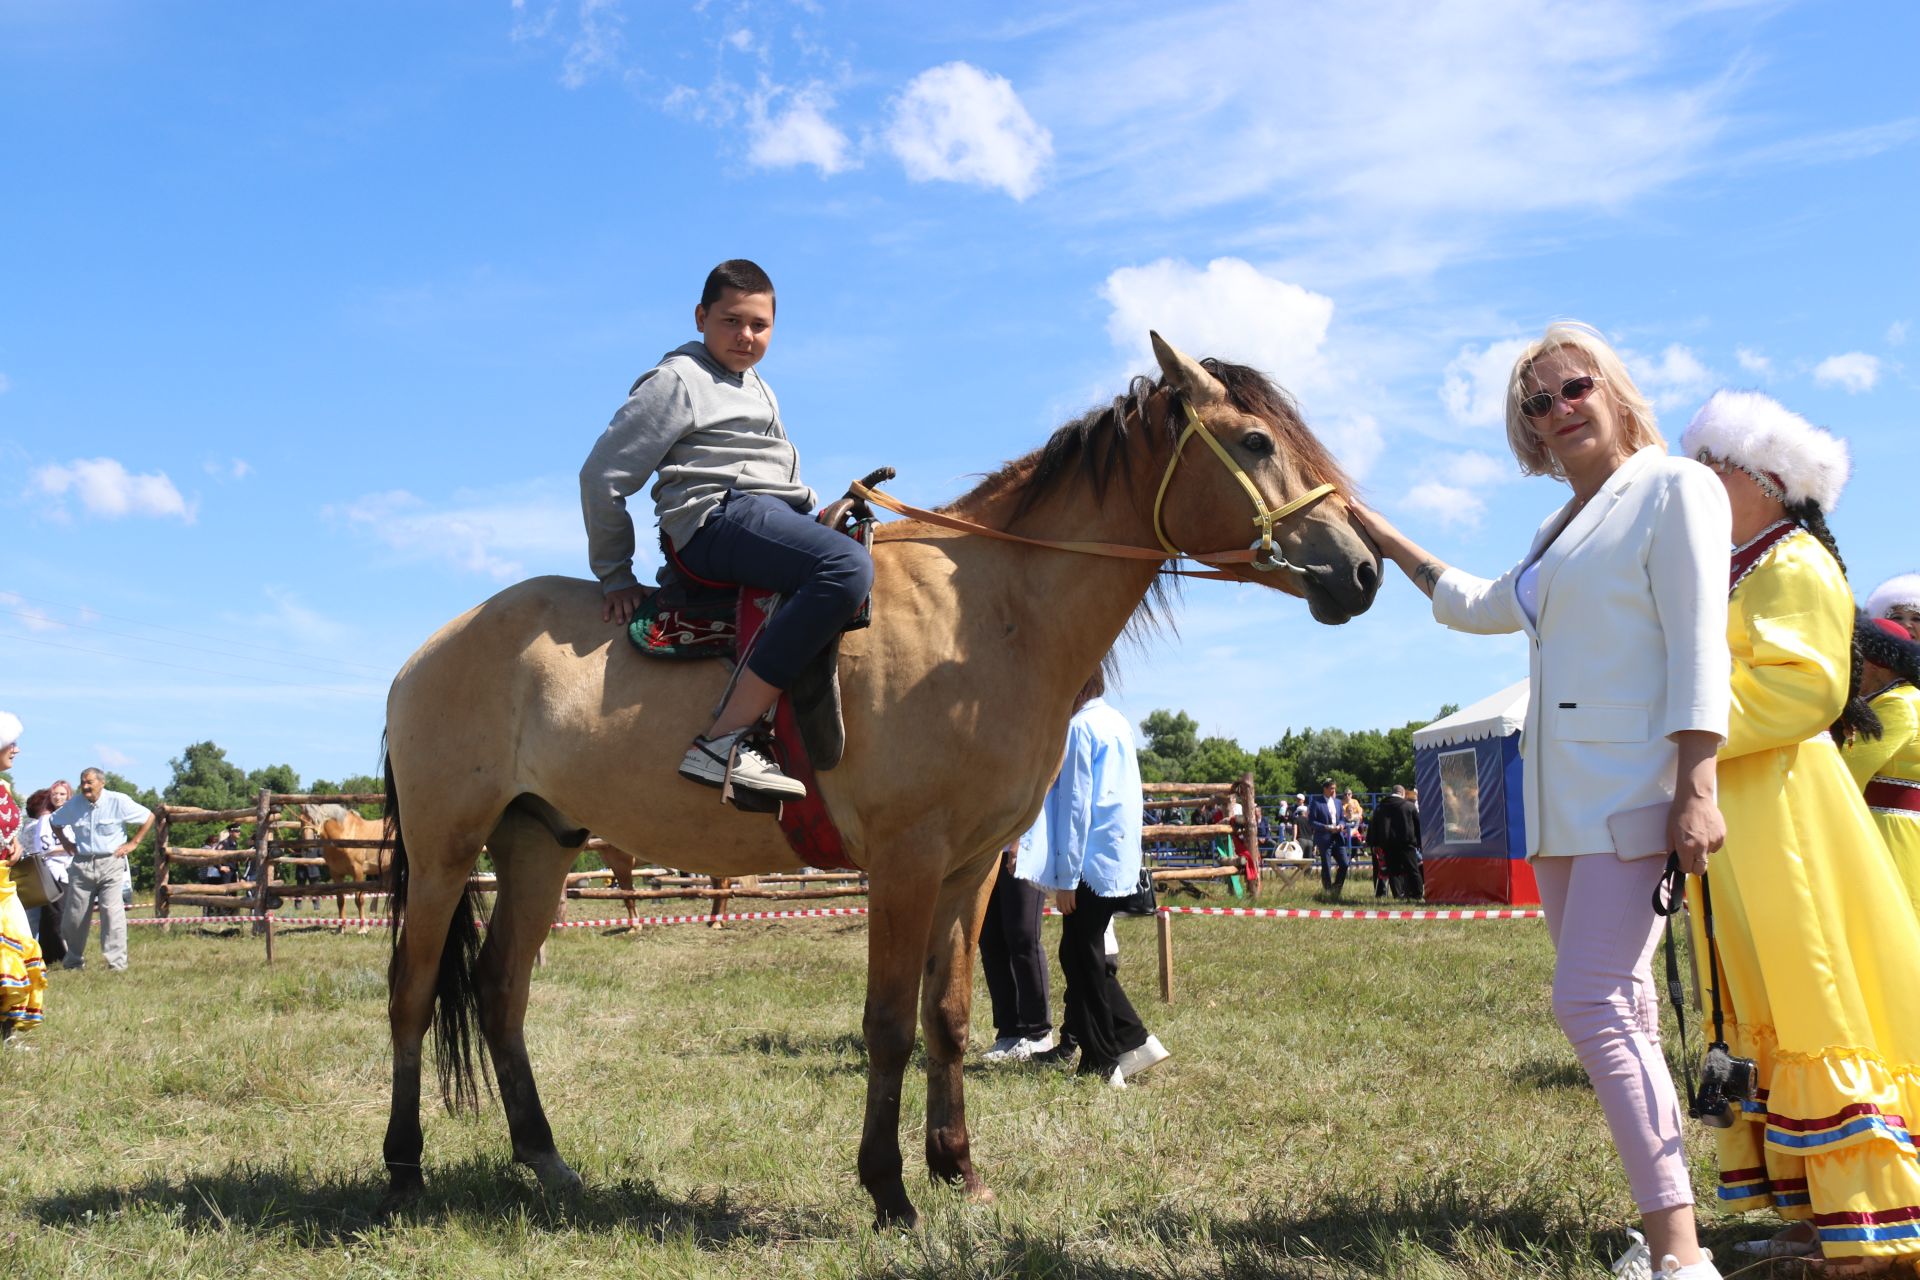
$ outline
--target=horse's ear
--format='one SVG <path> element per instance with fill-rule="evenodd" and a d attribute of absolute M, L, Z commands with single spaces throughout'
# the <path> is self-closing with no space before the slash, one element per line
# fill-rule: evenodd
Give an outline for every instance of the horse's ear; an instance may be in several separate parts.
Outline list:
<path fill-rule="evenodd" d="M 1166 342 L 1157 332 L 1150 331 L 1151 344 L 1167 384 L 1182 392 L 1192 404 L 1198 407 L 1226 400 L 1228 394 L 1224 385 L 1198 363 Z"/>

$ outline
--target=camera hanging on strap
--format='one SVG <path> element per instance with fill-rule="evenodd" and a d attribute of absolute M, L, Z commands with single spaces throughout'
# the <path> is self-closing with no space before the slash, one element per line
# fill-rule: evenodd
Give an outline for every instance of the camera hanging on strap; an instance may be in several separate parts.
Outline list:
<path fill-rule="evenodd" d="M 1687 1038 L 1684 999 L 1671 920 L 1684 901 L 1684 877 L 1677 852 L 1669 852 L 1666 867 L 1653 895 L 1653 910 L 1665 920 L 1665 960 L 1668 992 L 1681 1034 L 1683 1071 L 1687 1092 L 1689 1115 L 1714 1128 L 1731 1128 L 1741 1103 L 1754 1099 L 1758 1091 L 1758 1070 L 1754 1060 L 1733 1055 L 1725 1039 L 1720 987 L 1722 976 L 1715 941 L 1710 881 L 1705 873 L 1701 874 L 1703 931 L 1706 940 L 1707 962 L 1704 980 L 1709 996 L 1714 1038 L 1702 1060 L 1699 1085 L 1695 1086 Z"/>

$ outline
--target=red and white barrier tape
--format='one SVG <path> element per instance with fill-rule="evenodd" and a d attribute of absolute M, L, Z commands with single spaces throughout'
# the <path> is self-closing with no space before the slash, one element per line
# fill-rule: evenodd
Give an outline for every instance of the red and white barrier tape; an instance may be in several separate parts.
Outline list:
<path fill-rule="evenodd" d="M 720 922 L 742 922 L 858 916 L 868 915 L 867 907 L 849 907 L 724 914 L 719 915 L 701 914 L 666 916 L 643 916 L 630 920 L 624 917 L 601 919 L 555 921 L 551 929 L 600 928 L 633 925 L 666 925 Z M 198 924 L 205 923 L 234 925 L 252 923 L 267 917 L 254 915 L 207 916 L 182 916 L 128 918 L 125 923 L 132 925 Z M 273 916 L 274 922 L 280 926 L 299 925 L 339 929 L 341 922 L 335 917 Z M 391 919 L 370 917 L 363 923 L 382 929 L 389 927 Z M 362 922 L 350 917 L 345 923 L 347 927 L 357 929 Z"/>
<path fill-rule="evenodd" d="M 1376 910 L 1287 909 L 1223 907 L 1163 906 L 1158 912 L 1166 914 L 1300 920 L 1455 921 L 1544 919 L 1544 911 L 1537 909 L 1466 909 Z M 721 914 L 696 914 L 556 921 L 551 927 L 555 930 L 593 928 L 739 922 L 868 916 L 869 907 L 849 907 Z M 208 916 L 185 916 L 128 918 L 128 925 L 201 924 L 243 924 L 266 918 L 252 915 Z M 338 918 L 275 916 L 277 925 L 306 925 L 341 928 Z M 388 918 L 370 918 L 363 923 L 385 930 L 391 923 Z M 357 929 L 362 922 L 350 919 L 346 924 Z M 1058 915 L 1052 907 L 1046 914 Z"/>
<path fill-rule="evenodd" d="M 1536 909 L 1339 910 L 1323 909 L 1282 909 L 1218 907 L 1166 906 L 1158 909 L 1163 913 L 1210 916 L 1230 916 L 1277 919 L 1360 920 L 1430 920 L 1434 921 L 1544 919 L 1544 911 Z"/>

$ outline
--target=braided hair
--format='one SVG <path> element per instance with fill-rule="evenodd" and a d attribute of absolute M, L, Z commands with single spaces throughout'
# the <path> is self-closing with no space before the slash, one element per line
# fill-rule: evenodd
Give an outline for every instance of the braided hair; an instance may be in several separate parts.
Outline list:
<path fill-rule="evenodd" d="M 1920 643 L 1889 634 L 1864 612 L 1856 614 L 1855 631 L 1855 646 L 1867 662 L 1890 671 L 1898 681 L 1920 686 Z"/>
<path fill-rule="evenodd" d="M 1861 628 L 1856 624 L 1850 644 L 1849 683 L 1847 697 L 1839 716 L 1829 728 L 1829 734 L 1836 743 L 1845 746 L 1861 736 L 1878 739 L 1884 728 L 1861 692 L 1865 660 Z M 1816 501 L 1811 499 L 1785 507 L 1787 516 L 1808 532 L 1829 552 L 1844 578 L 1846 567 L 1824 513 Z"/>

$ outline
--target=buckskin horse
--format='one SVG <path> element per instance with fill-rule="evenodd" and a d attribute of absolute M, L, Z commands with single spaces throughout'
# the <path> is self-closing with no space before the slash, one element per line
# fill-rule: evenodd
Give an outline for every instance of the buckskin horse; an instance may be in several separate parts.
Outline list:
<path fill-rule="evenodd" d="M 1280 390 L 1250 368 L 1181 355 L 1154 334 L 1160 381 L 1136 378 L 1122 398 L 1059 429 L 1043 448 L 1005 466 L 930 519 L 891 521 L 876 532 L 873 624 L 843 636 L 839 659 L 845 730 L 844 758 L 817 783 L 851 858 L 869 874 L 865 1117 L 856 1166 L 881 1224 L 914 1225 L 899 1143 L 901 1087 L 920 1019 L 927 1041 L 926 1155 L 931 1174 L 984 1201 L 992 1197 L 970 1158 L 961 1062 L 968 1042 L 973 956 L 997 853 L 1034 821 L 1061 757 L 1073 698 L 1162 580 L 1162 564 L 1181 555 L 1218 566 L 1216 574 L 1303 597 L 1317 621 L 1339 624 L 1369 608 L 1380 580 L 1378 556 L 1348 516 L 1341 471 Z M 684 870 L 731 877 L 799 867 L 772 817 L 737 812 L 675 772 L 687 738 L 706 723 L 728 677 L 726 664 L 643 661 L 602 617 L 598 583 L 549 576 L 516 584 L 441 628 L 399 671 L 388 698 L 386 789 L 395 834 L 390 1019 L 394 1053 L 391 1110 L 384 1145 L 391 1208 L 422 1189 L 420 1097 L 423 1040 L 432 1029 L 440 1088 L 449 1109 L 478 1109 L 477 1039 L 483 1038 L 510 1129 L 513 1156 L 553 1190 L 580 1182 L 556 1149 L 523 1038 L 531 970 L 588 830 L 626 848 L 660 847 L 662 833 L 699 829 Z M 497 868 L 497 902 L 482 944 L 466 880 L 484 844 Z"/>

